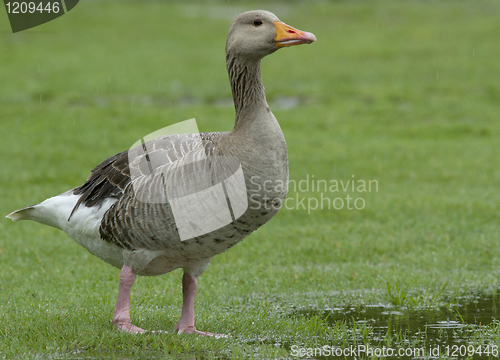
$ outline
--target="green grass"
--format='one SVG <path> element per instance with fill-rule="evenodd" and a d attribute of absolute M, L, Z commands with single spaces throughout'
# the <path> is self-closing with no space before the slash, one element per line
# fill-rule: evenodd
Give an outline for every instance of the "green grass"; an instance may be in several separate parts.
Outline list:
<path fill-rule="evenodd" d="M 138 278 L 132 293 L 132 320 L 141 328 L 169 330 L 168 334 L 129 335 L 112 330 L 111 317 L 117 294 L 119 271 L 87 253 L 62 232 L 35 223 L 0 221 L 0 358 L 58 357 L 145 358 L 172 356 L 204 358 L 264 358 L 289 357 L 291 345 L 313 347 L 328 344 L 343 346 L 358 343 L 429 346 L 432 340 L 418 340 L 407 334 L 389 334 L 377 343 L 370 334 L 370 326 L 348 319 L 332 323 L 320 315 L 305 315 L 304 311 L 381 304 L 404 311 L 451 306 L 477 294 L 496 294 L 500 273 L 500 178 L 499 67 L 500 2 L 493 0 L 465 1 L 380 1 L 263 3 L 255 2 L 212 2 L 208 5 L 159 2 L 81 2 L 70 14 L 31 30 L 12 35 L 4 12 L 0 11 L 0 119 L 2 133 L 0 185 L 0 215 L 80 185 L 97 162 L 130 147 L 137 139 L 162 127 L 195 117 L 201 131 L 231 130 L 235 110 L 225 104 L 231 95 L 224 62 L 225 36 L 234 14 L 254 8 L 268 8 L 290 25 L 315 33 L 318 43 L 279 51 L 262 62 L 262 73 L 268 100 L 287 137 L 291 178 L 297 182 L 307 177 L 328 180 L 377 180 L 378 192 L 324 192 L 330 198 L 361 197 L 366 202 L 363 210 L 282 209 L 272 221 L 236 247 L 214 259 L 202 277 L 196 303 L 197 328 L 232 335 L 227 340 L 172 334 L 181 310 L 181 272 L 153 278 Z M 460 333 L 466 344 L 500 343 L 498 322 Z M 289 192 L 291 207 L 296 197 L 320 199 L 319 191 Z M 280 107 L 284 99 L 298 101 L 297 108 Z"/>

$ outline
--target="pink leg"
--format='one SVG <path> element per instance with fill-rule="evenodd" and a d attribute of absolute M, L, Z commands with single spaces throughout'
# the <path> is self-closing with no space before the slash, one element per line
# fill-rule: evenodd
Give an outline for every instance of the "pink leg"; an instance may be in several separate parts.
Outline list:
<path fill-rule="evenodd" d="M 113 324 L 117 329 L 136 334 L 145 332 L 146 330 L 142 329 L 131 324 L 129 300 L 132 286 L 135 280 L 136 276 L 131 267 L 124 265 L 121 270 L 119 288 L 118 298 L 115 310 L 113 316 Z"/>
<path fill-rule="evenodd" d="M 209 336 L 218 336 L 218 335 L 207 332 L 198 331 L 195 327 L 194 302 L 195 297 L 197 290 L 197 278 L 184 272 L 182 281 L 183 289 L 183 305 L 182 310 L 181 317 L 174 329 L 178 331 L 179 334 L 185 333 L 190 334 L 195 334 Z"/>

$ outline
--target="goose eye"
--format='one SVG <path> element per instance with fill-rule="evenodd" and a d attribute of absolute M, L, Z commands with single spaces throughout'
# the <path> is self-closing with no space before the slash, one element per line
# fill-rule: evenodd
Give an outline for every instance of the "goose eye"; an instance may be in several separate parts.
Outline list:
<path fill-rule="evenodd" d="M 253 25 L 256 26 L 261 26 L 263 23 L 260 19 L 256 19 L 253 21 Z"/>

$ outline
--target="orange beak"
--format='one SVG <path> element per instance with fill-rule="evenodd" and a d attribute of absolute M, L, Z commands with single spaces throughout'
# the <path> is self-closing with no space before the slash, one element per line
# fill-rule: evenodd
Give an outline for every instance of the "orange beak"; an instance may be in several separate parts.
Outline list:
<path fill-rule="evenodd" d="M 309 44 L 317 40 L 314 34 L 296 29 L 284 23 L 279 21 L 274 22 L 277 34 L 274 40 L 277 47 L 284 47 L 302 44 Z"/>

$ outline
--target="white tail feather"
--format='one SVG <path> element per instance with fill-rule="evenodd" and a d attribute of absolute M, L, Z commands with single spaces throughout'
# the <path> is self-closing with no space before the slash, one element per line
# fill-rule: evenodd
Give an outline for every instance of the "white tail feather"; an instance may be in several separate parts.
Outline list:
<path fill-rule="evenodd" d="M 76 203 L 78 197 L 67 192 L 48 199 L 39 204 L 26 207 L 13 212 L 6 216 L 14 221 L 25 220 L 31 220 L 63 230 L 67 230 L 65 228 L 68 221 L 68 217 Z"/>
<path fill-rule="evenodd" d="M 7 215 L 6 218 L 9 218 L 13 221 L 26 220 L 30 220 L 31 218 L 30 214 L 34 208 L 36 206 L 29 206 L 15 211 Z"/>
<path fill-rule="evenodd" d="M 72 190 L 48 199 L 39 204 L 26 207 L 13 212 L 6 216 L 14 221 L 25 220 L 31 220 L 60 229 L 64 231 L 73 238 L 81 233 L 92 233 L 96 232 L 100 225 L 100 221 L 107 210 L 117 199 L 111 198 L 107 199 L 101 204 L 92 207 L 80 206 L 73 214 L 70 220 L 70 216 L 80 196 L 72 194 Z"/>

